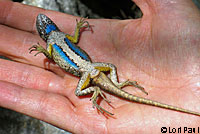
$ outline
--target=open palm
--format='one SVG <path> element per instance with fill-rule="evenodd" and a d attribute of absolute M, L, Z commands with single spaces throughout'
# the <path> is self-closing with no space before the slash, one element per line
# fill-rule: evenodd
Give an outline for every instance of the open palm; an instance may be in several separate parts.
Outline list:
<path fill-rule="evenodd" d="M 52 19 L 63 32 L 72 34 L 75 27 L 75 17 L 53 11 L 49 11 L 16 3 L 4 1 L 0 1 L 0 31 L 2 31 L 0 37 L 0 54 L 8 57 L 16 62 L 0 59 L 0 106 L 14 110 L 45 121 L 66 130 L 76 133 L 120 133 L 124 132 L 129 133 L 160 133 L 162 127 L 197 127 L 200 123 L 200 117 L 173 111 L 135 103 L 129 102 L 112 95 L 105 93 L 106 97 L 111 101 L 111 106 L 104 101 L 99 101 L 99 104 L 110 112 L 114 113 L 113 117 L 105 116 L 92 107 L 92 103 L 89 101 L 91 96 L 81 97 L 75 96 L 74 92 L 77 83 L 79 79 L 65 72 L 53 63 L 48 61 L 43 54 L 34 57 L 27 49 L 38 42 L 44 46 L 45 44 L 36 32 L 35 23 L 36 16 L 40 13 L 47 15 Z M 118 69 L 119 79 L 120 81 L 128 79 L 135 80 L 146 89 L 149 94 L 148 97 L 137 89 L 128 86 L 125 90 L 136 95 L 180 107 L 200 112 L 200 92 L 199 88 L 200 48 L 200 16 L 198 10 L 190 0 L 134 0 L 141 9 L 144 15 L 141 19 L 133 20 L 108 20 L 98 19 L 94 20 L 90 19 L 87 21 L 92 25 L 93 32 L 89 31 L 84 31 L 80 38 L 79 46 L 85 50 L 91 57 L 94 62 L 105 62 L 115 64 Z"/>

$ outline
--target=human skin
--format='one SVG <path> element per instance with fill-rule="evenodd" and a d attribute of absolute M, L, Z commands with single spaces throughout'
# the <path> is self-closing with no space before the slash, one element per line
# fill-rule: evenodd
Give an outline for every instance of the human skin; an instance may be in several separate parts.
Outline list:
<path fill-rule="evenodd" d="M 169 127 L 173 128 L 186 127 L 198 128 L 200 123 L 200 117 L 192 115 L 141 104 L 126 101 L 110 94 L 104 93 L 107 99 L 111 101 L 110 105 L 102 100 L 98 101 L 101 106 L 114 114 L 114 116 L 107 116 L 102 114 L 92 107 L 90 96 L 82 97 L 75 96 L 74 92 L 79 79 L 65 72 L 52 62 L 47 59 L 42 53 L 36 56 L 29 54 L 29 48 L 38 42 L 45 47 L 45 42 L 40 38 L 36 30 L 35 24 L 36 16 L 40 13 L 44 14 L 51 18 L 63 32 L 73 34 L 75 26 L 75 20 L 77 17 L 43 9 L 12 2 L 5 0 L 0 0 L 0 54 L 10 58 L 14 61 L 0 59 L 0 106 L 6 108 L 14 110 L 47 122 L 65 130 L 75 133 L 160 133 L 162 127 Z M 127 87 L 123 89 L 136 95 L 161 102 L 188 109 L 193 111 L 200 112 L 200 84 L 199 80 L 200 62 L 200 14 L 198 10 L 191 0 L 133 0 L 143 12 L 143 17 L 139 19 L 120 20 L 102 19 L 90 19 L 86 20 L 92 25 L 92 31 L 87 30 L 82 32 L 78 45 L 86 51 L 94 62 L 105 62 L 115 64 L 118 70 L 119 80 L 122 81 L 127 79 L 131 80 L 135 80 L 144 87 L 149 94 L 148 96 L 133 87 Z"/>

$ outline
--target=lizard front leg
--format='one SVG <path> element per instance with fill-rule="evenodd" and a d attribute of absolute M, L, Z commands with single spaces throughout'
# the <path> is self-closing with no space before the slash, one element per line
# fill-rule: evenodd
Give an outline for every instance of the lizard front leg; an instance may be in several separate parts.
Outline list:
<path fill-rule="evenodd" d="M 100 95 L 103 99 L 109 103 L 110 103 L 110 101 L 106 99 L 101 91 L 101 90 L 98 86 L 94 86 L 88 87 L 88 86 L 90 83 L 90 74 L 88 72 L 84 72 L 82 76 L 79 81 L 78 85 L 75 91 L 75 95 L 78 96 L 83 96 L 89 94 L 93 92 L 93 94 L 91 98 L 92 104 L 93 102 L 93 107 L 96 107 L 99 111 L 103 113 L 105 112 L 111 115 L 114 115 L 103 108 L 99 105 L 98 105 L 96 101 L 98 96 Z"/>
<path fill-rule="evenodd" d="M 119 88 L 121 89 L 122 88 L 126 86 L 133 86 L 139 89 L 146 94 L 148 94 L 144 89 L 143 87 L 139 85 L 136 81 L 131 81 L 127 80 L 123 82 L 118 82 L 117 71 L 115 65 L 108 63 L 101 63 L 95 62 L 97 63 L 92 63 L 95 68 L 96 69 L 97 69 L 104 72 L 109 71 L 110 73 L 110 78 L 113 83 Z"/>
<path fill-rule="evenodd" d="M 74 35 L 72 36 L 68 34 L 66 34 L 66 36 L 71 42 L 76 44 L 76 42 L 77 44 L 79 40 L 80 30 L 80 29 L 84 27 L 87 28 L 91 26 L 89 24 L 87 20 L 86 22 L 84 18 L 81 18 L 79 22 L 76 18 L 76 26 Z M 86 23 L 88 25 L 83 25 Z"/>
<path fill-rule="evenodd" d="M 43 53 L 48 59 L 52 59 L 52 45 L 51 44 L 47 46 L 49 47 L 46 49 L 38 43 L 37 45 L 34 45 L 28 49 L 30 50 L 29 54 L 30 53 L 33 51 L 38 51 L 34 56 L 38 55 L 39 53 Z"/>

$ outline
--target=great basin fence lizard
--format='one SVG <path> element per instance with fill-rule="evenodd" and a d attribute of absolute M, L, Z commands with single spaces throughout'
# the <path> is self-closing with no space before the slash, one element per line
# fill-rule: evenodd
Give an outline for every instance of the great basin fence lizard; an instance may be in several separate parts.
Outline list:
<path fill-rule="evenodd" d="M 140 103 L 154 106 L 162 108 L 169 109 L 186 113 L 200 116 L 200 113 L 173 106 L 140 97 L 131 94 L 121 89 L 125 86 L 134 86 L 142 91 L 147 94 L 143 87 L 139 86 L 136 81 L 129 81 L 129 80 L 119 83 L 117 77 L 116 68 L 113 64 L 107 63 L 96 62 L 92 62 L 90 58 L 86 52 L 73 43 L 77 43 L 79 39 L 79 35 L 80 29 L 84 27 L 89 28 L 90 27 L 89 23 L 82 18 L 80 21 L 75 20 L 77 21 L 75 32 L 73 36 L 64 33 L 60 31 L 53 21 L 44 14 L 39 14 L 37 17 L 36 24 L 37 30 L 40 36 L 46 43 L 46 49 L 42 47 L 39 43 L 36 45 L 34 45 L 29 49 L 31 54 L 32 51 L 39 51 L 35 55 L 42 53 L 49 59 L 51 59 L 64 70 L 76 76 L 80 77 L 75 93 L 76 96 L 83 96 L 88 94 L 93 93 L 91 100 L 93 104 L 99 111 L 103 113 L 105 112 L 111 115 L 114 115 L 97 104 L 97 97 L 100 95 L 106 102 L 111 102 L 105 98 L 101 91 L 101 89 L 117 96 L 125 99 L 131 101 Z M 110 77 L 109 77 L 103 72 L 110 72 Z"/>

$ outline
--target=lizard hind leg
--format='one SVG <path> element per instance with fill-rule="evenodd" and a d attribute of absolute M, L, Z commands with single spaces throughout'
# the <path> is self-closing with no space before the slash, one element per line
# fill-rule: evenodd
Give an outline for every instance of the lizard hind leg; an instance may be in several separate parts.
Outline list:
<path fill-rule="evenodd" d="M 105 72 L 109 71 L 110 73 L 110 78 L 111 80 L 115 85 L 116 86 L 120 89 L 126 86 L 133 86 L 139 89 L 144 93 L 148 95 L 148 94 L 143 87 L 139 85 L 136 81 L 131 81 L 127 80 L 123 82 L 118 82 L 117 71 L 115 65 L 108 63 L 99 63 L 97 62 L 92 64 L 96 67 L 95 68 L 103 72 Z"/>
<path fill-rule="evenodd" d="M 110 103 L 110 101 L 106 99 L 98 86 L 94 86 L 88 87 L 90 82 L 90 74 L 88 72 L 84 72 L 81 78 L 80 79 L 77 87 L 75 93 L 76 96 L 82 96 L 87 95 L 93 92 L 93 94 L 90 100 L 91 100 L 93 104 L 93 108 L 95 106 L 99 111 L 103 113 L 105 112 L 111 115 L 113 115 L 113 114 L 109 112 L 97 104 L 97 97 L 100 95 L 106 102 Z"/>

